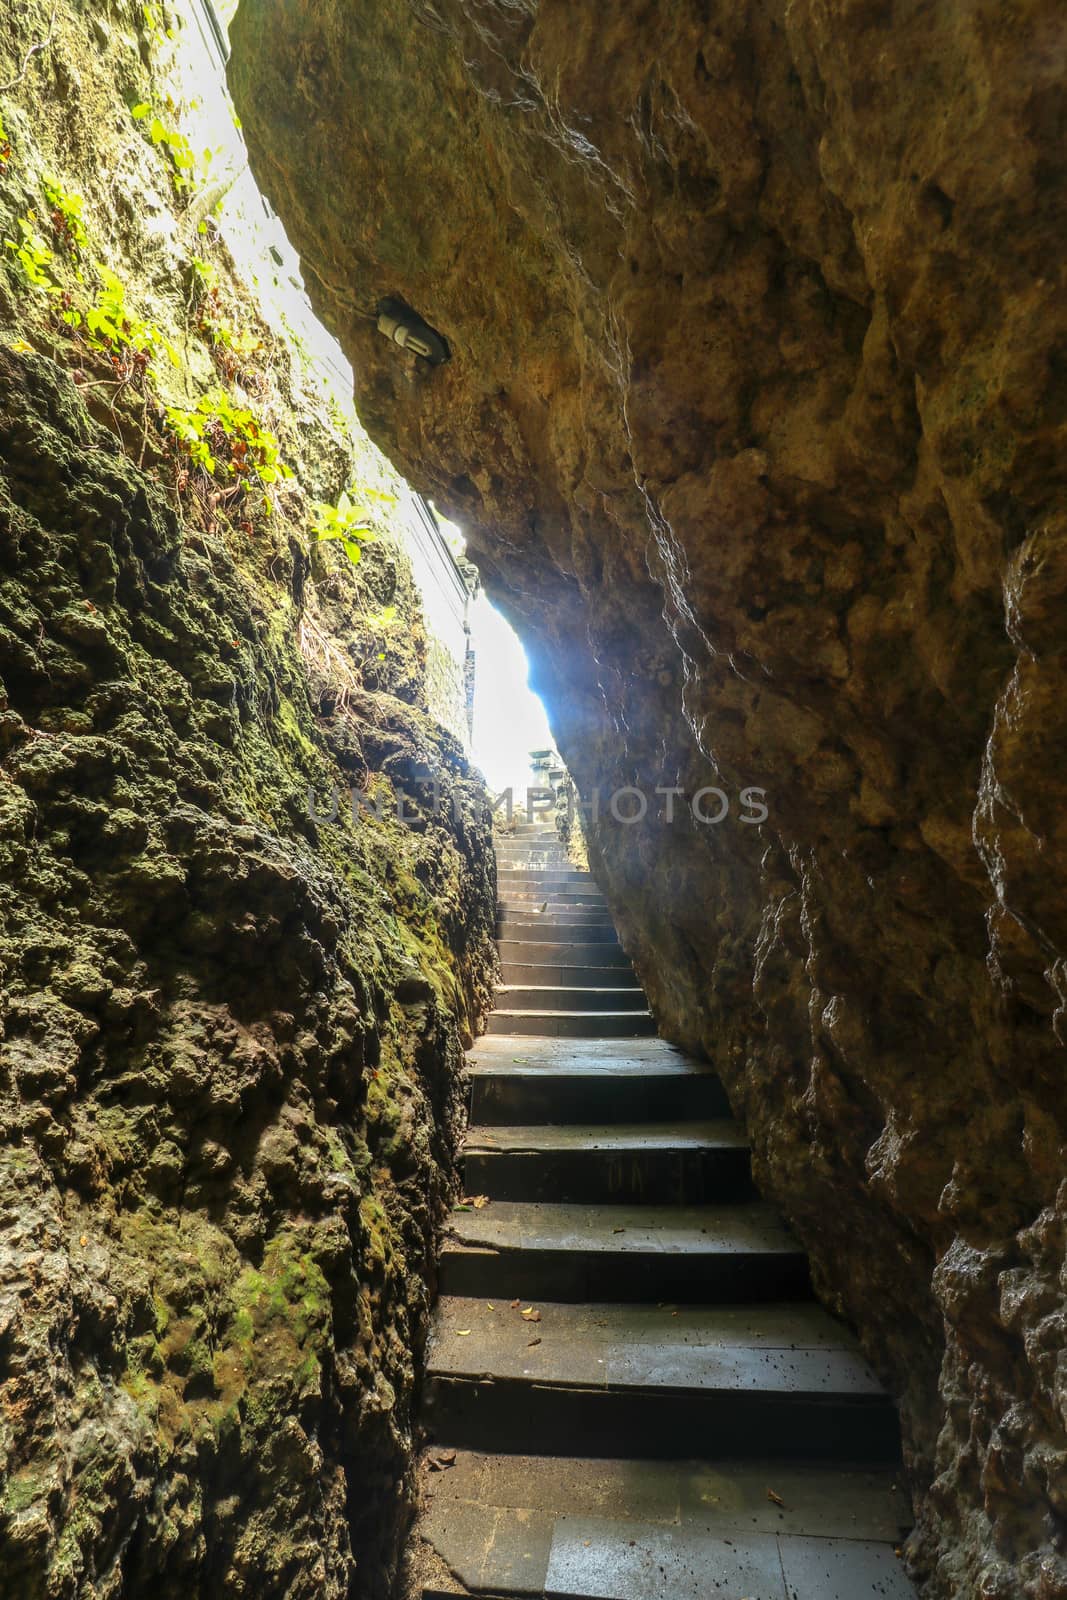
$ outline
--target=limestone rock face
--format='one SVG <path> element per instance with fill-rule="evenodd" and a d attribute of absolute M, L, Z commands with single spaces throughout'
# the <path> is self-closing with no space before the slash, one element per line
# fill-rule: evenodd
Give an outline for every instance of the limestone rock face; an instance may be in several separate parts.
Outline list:
<path fill-rule="evenodd" d="M 704 1047 L 752 1131 L 759 1181 L 782 1204 L 813 1256 L 822 1293 L 858 1326 L 901 1399 L 918 1532 L 910 1557 L 931 1596 L 1067 1595 L 1063 1348 L 1067 543 L 1063 510 L 1067 297 L 1064 295 L 1063 10 L 1049 0 L 242 0 L 230 76 L 260 177 L 302 253 L 320 311 L 345 341 L 363 420 L 401 468 L 467 529 L 491 592 L 521 629 L 562 751 L 586 794 L 599 786 L 606 813 L 592 829 L 591 856 L 664 1029 Z M 417 312 L 449 342 L 451 361 L 432 367 L 387 344 L 373 314 L 392 296 Z M 606 811 L 616 785 L 681 790 L 672 824 L 655 796 L 647 818 L 624 826 Z M 686 802 L 700 789 L 717 826 L 692 821 Z M 763 823 L 740 793 L 766 790 Z"/>
<path fill-rule="evenodd" d="M 1 1453 L 0 1556 L 5 1595 L 39 1597 L 247 1594 L 319 1597 L 385 1596 L 411 1491 L 412 1411 L 440 1224 L 451 1200 L 462 1107 L 462 1054 L 489 998 L 493 903 L 488 805 L 457 749 L 415 708 L 374 695 L 316 730 L 292 642 L 270 645 L 266 611 L 219 545 L 198 555 L 158 486 L 138 473 L 51 363 L 0 356 L 0 1060 L 0 1343 L 7 1419 Z M 360 832 L 329 814 L 329 791 L 357 728 L 368 773 L 424 771 L 438 780 L 448 808 Z"/>
<path fill-rule="evenodd" d="M 180 38 L 180 17 L 126 0 L 102 7 L 31 2 L 7 14 L 1 39 L 0 238 L 38 233 L 54 294 L 35 283 L 13 248 L 0 250 L 0 1586 L 4 1600 L 386 1600 L 413 1492 L 414 1409 L 439 1235 L 454 1195 L 467 1045 L 491 1003 L 495 896 L 489 803 L 458 742 L 428 715 L 428 636 L 402 542 L 385 534 L 356 567 L 335 543 L 315 541 L 313 512 L 354 482 L 356 442 L 344 415 L 333 416 L 293 338 L 272 331 L 225 241 L 209 222 L 218 191 L 194 186 L 129 111 L 166 95 L 164 23 Z M 291 470 L 270 505 L 179 451 L 162 402 L 185 408 L 214 393 L 211 449 L 224 454 L 219 393 L 230 408 L 252 406 Z M 114 273 L 108 338 L 86 339 L 101 263 Z M 46 181 L 85 231 L 80 255 L 46 206 Z M 381 804 L 379 819 L 350 811 L 350 788 Z M 387 636 L 375 618 L 390 603 L 399 619 Z M 227 342 L 211 334 L 208 313 L 226 318 Z"/>

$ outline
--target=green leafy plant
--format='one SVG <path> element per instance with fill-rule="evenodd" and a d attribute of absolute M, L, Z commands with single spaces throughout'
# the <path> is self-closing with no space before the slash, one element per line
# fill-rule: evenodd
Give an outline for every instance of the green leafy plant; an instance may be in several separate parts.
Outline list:
<path fill-rule="evenodd" d="M 173 434 L 193 462 L 212 476 L 221 471 L 232 475 L 247 487 L 254 478 L 265 487 L 293 476 L 291 469 L 281 461 L 277 439 L 270 431 L 262 427 L 251 411 L 236 405 L 224 390 L 216 389 L 201 397 L 194 408 L 166 407 L 167 422 Z"/>
<path fill-rule="evenodd" d="M 164 41 L 174 39 L 176 32 L 174 27 L 166 23 L 165 18 L 158 14 L 155 8 L 147 4 L 142 6 L 142 17 L 146 34 L 155 46 L 161 46 Z"/>
<path fill-rule="evenodd" d="M 83 221 L 84 200 L 80 195 L 66 191 L 56 179 L 46 175 L 44 182 L 45 193 L 51 208 L 51 220 L 54 233 L 72 255 L 77 256 L 87 243 L 87 235 Z"/>
<path fill-rule="evenodd" d="M 180 194 L 194 185 L 198 168 L 197 159 L 187 138 L 176 128 L 165 123 L 149 102 L 140 102 L 130 109 L 133 119 L 144 124 L 152 144 L 165 152 L 171 163 L 171 177 L 175 190 Z M 211 150 L 205 150 L 201 165 L 205 172 L 211 160 Z"/>
<path fill-rule="evenodd" d="M 116 274 L 102 263 L 94 263 L 95 270 L 100 280 L 100 286 L 95 300 L 83 313 L 73 308 L 64 313 L 64 319 L 75 328 L 84 327 L 90 348 L 114 355 L 125 355 L 135 358 L 135 365 L 145 372 L 152 357 L 164 352 L 176 368 L 181 366 L 181 358 L 177 350 L 156 325 L 138 316 L 128 305 L 126 287 Z"/>
<path fill-rule="evenodd" d="M 334 430 L 346 438 L 351 432 L 351 422 L 335 395 L 328 396 L 327 409 L 330 422 Z"/>
<path fill-rule="evenodd" d="M 362 555 L 362 544 L 373 542 L 379 537 L 373 526 L 376 504 L 395 504 L 396 497 L 384 491 L 366 488 L 359 491 L 364 504 L 356 504 L 347 492 L 342 492 L 337 505 L 317 501 L 313 506 L 312 530 L 318 542 L 339 541 L 352 564 L 358 564 Z"/>
<path fill-rule="evenodd" d="M 195 279 L 202 292 L 209 292 L 216 289 L 218 284 L 218 272 L 213 264 L 198 256 L 194 255 L 189 262 Z"/>
<path fill-rule="evenodd" d="M 229 382 L 237 375 L 240 358 L 246 359 L 262 349 L 263 341 L 255 332 L 237 326 L 228 314 L 218 283 L 218 273 L 212 264 L 194 255 L 191 264 L 198 293 L 195 315 L 197 329 L 210 345 L 217 366 Z"/>
<path fill-rule="evenodd" d="M 62 291 L 50 272 L 55 259 L 53 252 L 37 229 L 35 212 L 16 219 L 20 236 L 17 240 L 5 238 L 5 246 L 11 251 L 27 283 L 36 289 L 49 295 L 59 295 Z"/>
<path fill-rule="evenodd" d="M 366 619 L 368 626 L 376 632 L 384 633 L 397 621 L 397 607 L 391 604 L 382 607 L 380 611 Z M 381 649 L 376 652 L 378 660 L 383 662 L 386 658 L 385 649 Z"/>
<path fill-rule="evenodd" d="M 209 442 L 207 418 L 198 411 L 188 411 L 181 408 L 167 407 L 166 412 L 168 426 L 175 438 L 192 462 L 210 476 L 214 475 L 217 464 Z"/>
<path fill-rule="evenodd" d="M 5 165 L 10 160 L 12 153 L 12 147 L 1 115 L 0 118 L 0 166 Z"/>

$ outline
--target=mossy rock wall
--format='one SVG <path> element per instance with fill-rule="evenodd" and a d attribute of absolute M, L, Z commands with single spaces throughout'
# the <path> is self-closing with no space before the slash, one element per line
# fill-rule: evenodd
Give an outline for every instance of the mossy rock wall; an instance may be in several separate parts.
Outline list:
<path fill-rule="evenodd" d="M 0 1588 L 6 1600 L 385 1595 L 411 1495 L 412 1409 L 441 1221 L 453 1196 L 464 1045 L 480 1028 L 492 981 L 492 860 L 487 800 L 456 742 L 425 714 L 425 636 L 402 549 L 386 536 L 357 567 L 308 538 L 310 501 L 334 501 L 352 471 L 353 441 L 317 396 L 294 348 L 267 328 L 218 239 L 182 232 L 190 198 L 175 193 L 165 156 L 129 125 L 129 101 L 159 94 L 140 8 L 59 8 L 49 44 L 0 106 L 9 146 L 0 181 L 6 233 L 36 200 L 66 294 L 83 293 L 38 195 L 45 169 L 84 196 L 91 257 L 104 259 L 182 358 L 156 381 L 122 373 L 61 316 L 61 297 L 34 291 L 8 250 L 0 277 L 0 1439 Z M 273 497 L 198 475 L 165 432 L 163 412 L 218 384 L 269 424 L 294 475 Z M 258 350 L 230 376 L 188 316 L 191 249 L 209 256 L 230 316 L 257 330 Z M 15 75 L 30 45 L 48 35 L 49 13 L 30 7 L 9 20 L 0 78 Z M 352 786 L 380 803 L 381 818 L 347 804 Z M 390 603 L 401 621 L 385 634 L 372 618 Z"/>

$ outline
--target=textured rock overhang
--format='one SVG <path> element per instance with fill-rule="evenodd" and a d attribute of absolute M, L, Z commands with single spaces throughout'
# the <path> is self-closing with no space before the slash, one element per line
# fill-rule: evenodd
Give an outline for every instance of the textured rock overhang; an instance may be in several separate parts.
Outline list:
<path fill-rule="evenodd" d="M 233 85 L 260 178 L 301 251 L 319 308 L 354 360 L 360 416 L 406 474 L 465 525 L 491 591 L 522 630 L 565 757 L 582 787 L 719 785 L 735 801 L 723 825 L 599 822 L 590 853 L 666 1032 L 712 1055 L 750 1127 L 761 1184 L 784 1206 L 812 1253 L 822 1292 L 850 1316 L 901 1395 L 919 1526 L 911 1555 L 931 1594 L 1063 1596 L 1067 1468 L 1062 1360 L 1065 1225 L 1063 1047 L 1067 990 L 1064 424 L 1067 412 L 1063 130 L 1067 21 L 1054 3 L 713 4 L 522 3 L 244 0 L 234 30 Z M 452 360 L 434 369 L 383 341 L 373 314 L 382 296 L 403 300 L 448 340 Z M 767 788 L 768 822 L 743 826 L 736 797 L 750 783 Z"/>

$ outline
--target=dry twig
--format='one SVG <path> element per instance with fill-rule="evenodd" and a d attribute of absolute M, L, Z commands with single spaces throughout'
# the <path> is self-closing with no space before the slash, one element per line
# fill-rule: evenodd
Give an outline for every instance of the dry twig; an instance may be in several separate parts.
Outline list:
<path fill-rule="evenodd" d="M 25 56 L 19 72 L 16 77 L 0 86 L 0 93 L 8 93 L 20 85 L 23 81 L 33 58 L 50 47 L 54 34 L 57 8 L 53 7 L 47 36 L 30 47 Z"/>

